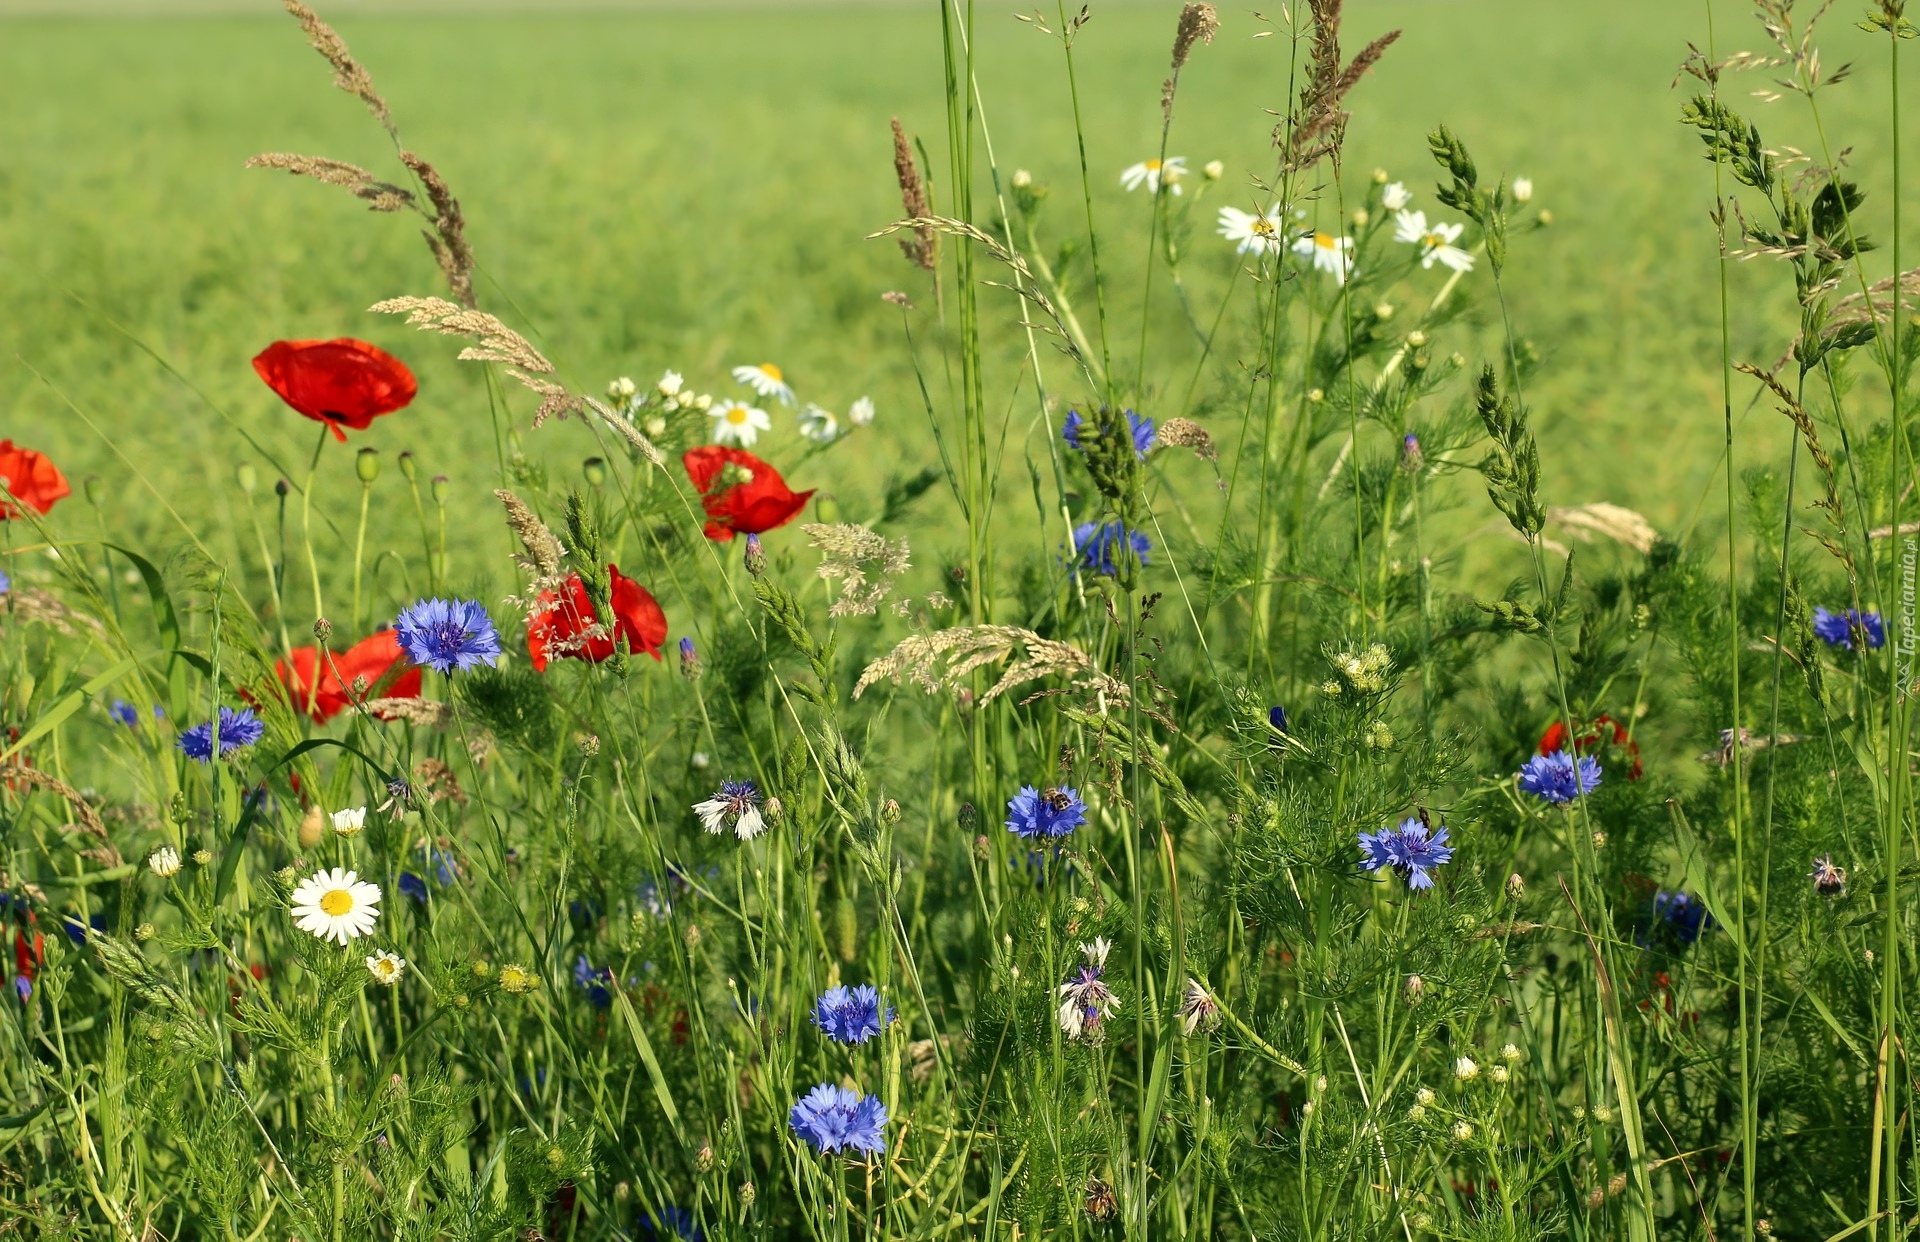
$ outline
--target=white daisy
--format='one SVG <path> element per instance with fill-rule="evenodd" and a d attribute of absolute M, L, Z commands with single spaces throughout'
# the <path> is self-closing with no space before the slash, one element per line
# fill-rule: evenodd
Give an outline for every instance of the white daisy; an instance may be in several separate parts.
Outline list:
<path fill-rule="evenodd" d="M 870 397 L 863 396 L 852 403 L 849 409 L 847 417 L 850 424 L 857 427 L 862 427 L 872 424 L 875 412 L 875 407 Z"/>
<path fill-rule="evenodd" d="M 677 396 L 683 387 L 684 381 L 683 376 L 672 370 L 667 370 L 656 384 L 656 389 L 662 396 L 669 397 Z"/>
<path fill-rule="evenodd" d="M 1534 186 L 1531 179 L 1523 176 L 1514 177 L 1511 186 L 1512 198 L 1519 203 L 1526 203 L 1532 198 Z"/>
<path fill-rule="evenodd" d="M 1412 195 L 1402 182 L 1393 182 L 1384 186 L 1381 197 L 1381 205 L 1388 211 L 1399 211 L 1411 201 Z"/>
<path fill-rule="evenodd" d="M 365 805 L 357 808 L 340 810 L 331 814 L 331 824 L 337 835 L 348 836 L 355 835 L 364 829 L 367 811 Z"/>
<path fill-rule="evenodd" d="M 1122 172 L 1120 180 L 1124 188 L 1130 192 L 1144 185 L 1151 194 L 1159 194 L 1163 184 L 1175 195 L 1183 193 L 1179 182 L 1187 173 L 1184 157 L 1172 157 L 1162 161 L 1157 159 L 1145 161 L 1128 167 Z"/>
<path fill-rule="evenodd" d="M 1423 212 L 1400 211 L 1396 216 L 1395 240 L 1419 246 L 1422 250 L 1421 261 L 1423 268 L 1430 268 L 1437 261 L 1457 272 L 1471 271 L 1475 264 L 1475 256 L 1453 245 L 1463 232 L 1465 225 L 1436 223 L 1430 227 Z"/>
<path fill-rule="evenodd" d="M 1337 237 L 1324 232 L 1316 231 L 1299 237 L 1292 245 L 1293 254 L 1309 260 L 1315 269 L 1333 274 L 1337 284 L 1343 284 L 1351 272 L 1353 240 L 1346 236 Z"/>
<path fill-rule="evenodd" d="M 379 915 L 378 905 L 382 894 L 378 885 L 360 881 L 356 872 L 336 868 L 317 872 L 302 882 L 293 892 L 291 914 L 298 928 L 322 939 L 331 939 L 344 946 L 349 940 L 370 934 Z"/>
<path fill-rule="evenodd" d="M 731 374 L 736 381 L 748 387 L 761 397 L 773 398 L 789 406 L 795 405 L 795 397 L 792 389 L 785 381 L 781 368 L 771 362 L 733 367 Z"/>
<path fill-rule="evenodd" d="M 180 871 L 182 864 L 180 854 L 170 846 L 163 846 L 152 854 L 147 861 L 150 869 L 156 876 L 164 879 L 172 877 Z"/>
<path fill-rule="evenodd" d="M 802 436 L 815 442 L 825 444 L 837 439 L 840 433 L 838 419 L 832 412 L 810 402 L 801 411 L 799 417 L 799 431 Z"/>
<path fill-rule="evenodd" d="M 715 404 L 708 413 L 714 422 L 713 438 L 716 443 L 752 447 L 760 432 L 771 429 L 771 419 L 765 411 L 734 399 Z"/>
<path fill-rule="evenodd" d="M 1283 247 L 1279 224 L 1267 213 L 1249 213 L 1233 207 L 1221 207 L 1218 219 L 1218 231 L 1220 235 L 1237 244 L 1237 252 L 1243 254 L 1255 251 L 1277 254 Z"/>
<path fill-rule="evenodd" d="M 374 980 L 378 983 L 389 987 L 394 986 L 399 982 L 407 968 L 408 963 L 396 954 L 389 951 L 379 951 L 365 959 L 366 965 Z"/>

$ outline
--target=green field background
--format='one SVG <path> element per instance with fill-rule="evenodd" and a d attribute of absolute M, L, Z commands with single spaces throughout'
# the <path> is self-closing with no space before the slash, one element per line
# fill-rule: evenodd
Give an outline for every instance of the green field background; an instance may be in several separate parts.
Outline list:
<path fill-rule="evenodd" d="M 645 381 L 672 366 L 703 390 L 729 392 L 728 365 L 772 359 L 806 396 L 836 410 L 869 393 L 880 411 L 872 431 L 795 468 L 795 483 L 837 494 L 848 517 L 867 515 L 886 478 L 936 460 L 895 312 L 878 295 L 925 288 L 891 243 L 863 237 L 898 214 L 886 121 L 896 113 L 945 162 L 937 8 L 934 4 L 534 6 L 342 4 L 337 24 L 390 100 L 407 143 L 436 162 L 462 198 L 480 263 L 482 303 L 528 331 L 574 384 L 596 391 L 618 373 Z M 50 451 L 74 479 L 99 477 L 104 520 L 122 535 L 158 545 L 181 538 L 165 501 L 246 573 L 230 481 L 247 447 L 210 401 L 290 466 L 311 451 L 312 431 L 257 382 L 247 360 L 275 337 L 365 336 L 402 355 L 422 377 L 419 401 L 360 438 L 389 455 L 375 498 L 382 517 L 412 518 L 391 454 L 405 448 L 454 482 L 456 578 L 504 580 L 508 569 L 494 527 L 495 445 L 480 375 L 447 343 L 364 313 L 379 298 L 444 291 L 410 220 L 369 214 L 341 191 L 241 166 L 260 151 L 307 152 L 392 170 L 383 135 L 269 3 L 0 3 L 0 435 Z M 1349 183 L 1382 166 L 1433 204 L 1425 132 L 1443 120 L 1469 141 L 1486 171 L 1530 175 L 1555 225 L 1515 245 L 1511 309 L 1546 361 L 1532 389 L 1552 503 L 1622 502 L 1677 532 L 1716 512 L 1722 437 L 1712 169 L 1676 117 L 1692 79 L 1673 84 L 1688 42 L 1707 40 L 1705 7 L 1647 0 L 1607 6 L 1521 0 L 1355 0 L 1347 8 L 1348 45 L 1395 27 L 1406 34 L 1350 98 Z M 1117 289 L 1137 290 L 1148 203 L 1116 185 L 1120 168 L 1153 152 L 1176 3 L 1097 5 L 1077 48 L 1097 216 Z M 1247 174 L 1271 167 L 1269 110 L 1286 108 L 1285 44 L 1245 10 L 1226 5 L 1219 41 L 1197 53 L 1183 81 L 1172 152 L 1230 170 L 1207 208 L 1248 200 Z M 980 7 L 980 84 L 997 159 L 1055 188 L 1046 210 L 1054 239 L 1078 219 L 1074 131 L 1058 46 L 996 5 Z M 1821 100 L 1825 130 L 1870 183 L 1885 183 L 1885 72 L 1877 59 Z M 1733 354 L 1771 364 L 1793 323 L 1788 277 L 1757 260 L 1734 270 Z M 530 404 L 515 397 L 522 450 L 564 477 L 595 447 L 578 422 L 525 430 Z M 1786 422 L 1739 388 L 1743 463 L 1787 448 Z M 1200 223 L 1189 277 L 1203 308 L 1213 306 L 1235 259 Z M 1820 150 L 1804 101 L 1750 102 L 1774 141 Z M 347 454 L 329 452 L 321 495 L 347 521 L 358 498 Z M 1837 13 L 1826 29 L 1828 63 L 1883 48 Z M 1762 34 L 1740 7 L 1719 11 L 1718 48 L 1754 47 Z M 996 401 L 1006 401 L 1019 361 L 1010 343 L 994 356 Z M 800 456 L 789 418 L 763 446 L 776 461 Z M 1176 349 L 1149 377 L 1152 395 L 1185 376 Z M 989 329 L 999 334 L 1016 312 L 998 295 L 987 300 Z M 56 512 L 72 531 L 94 521 L 79 499 Z M 1867 231 L 1885 237 L 1886 200 L 1866 209 Z M 169 375 L 134 340 L 165 357 L 193 386 Z"/>

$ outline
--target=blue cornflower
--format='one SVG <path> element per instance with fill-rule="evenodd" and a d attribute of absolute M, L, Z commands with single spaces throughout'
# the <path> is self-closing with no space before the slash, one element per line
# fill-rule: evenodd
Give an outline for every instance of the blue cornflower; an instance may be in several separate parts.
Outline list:
<path fill-rule="evenodd" d="M 1878 648 L 1884 645 L 1885 633 L 1883 620 L 1877 612 L 1848 609 L 1835 613 L 1823 607 L 1815 607 L 1813 615 L 1812 627 L 1816 635 L 1829 645 L 1850 650 L 1853 645 L 1851 635 L 1856 624 L 1865 632 L 1868 648 Z"/>
<path fill-rule="evenodd" d="M 831 1084 L 822 1083 L 797 1102 L 790 1111 L 790 1124 L 795 1133 L 821 1153 L 836 1153 L 849 1150 L 872 1153 L 884 1152 L 887 1113 L 884 1103 L 876 1097 Z"/>
<path fill-rule="evenodd" d="M 398 642 L 415 663 L 446 674 L 468 670 L 483 663 L 492 667 L 501 653 L 498 635 L 484 606 L 476 601 L 434 599 L 419 601 L 401 613 L 393 625 Z"/>
<path fill-rule="evenodd" d="M 425 881 L 419 876 L 411 872 L 402 872 L 396 886 L 401 893 L 423 904 L 428 900 L 429 894 Z"/>
<path fill-rule="evenodd" d="M 4 571 L 0 569 L 0 596 L 10 592 L 11 582 L 9 575 Z"/>
<path fill-rule="evenodd" d="M 1122 522 L 1116 520 L 1101 524 L 1084 523 L 1074 529 L 1073 540 L 1083 567 L 1104 576 L 1116 576 L 1120 568 L 1118 558 L 1129 545 L 1140 564 L 1147 564 L 1151 544 L 1145 533 L 1127 528 Z"/>
<path fill-rule="evenodd" d="M 139 715 L 136 708 L 130 703 L 117 698 L 112 701 L 108 713 L 111 719 L 129 728 L 136 728 L 139 723 Z"/>
<path fill-rule="evenodd" d="M 1086 806 L 1075 790 L 1069 787 L 1049 788 L 1041 792 L 1030 786 L 1023 786 L 1008 803 L 1009 817 L 1005 824 L 1009 830 L 1026 839 L 1064 837 L 1086 822 Z"/>
<path fill-rule="evenodd" d="M 1715 926 L 1702 901 L 1685 892 L 1670 892 L 1662 890 L 1655 893 L 1651 903 L 1653 928 L 1656 932 L 1665 931 L 1674 941 L 1683 946 L 1694 944 L 1701 932 Z"/>
<path fill-rule="evenodd" d="M 264 734 L 264 725 L 250 708 L 233 709 L 222 705 L 218 712 L 219 755 L 223 758 L 238 750 L 258 743 Z M 210 721 L 186 730 L 177 740 L 177 747 L 191 759 L 204 763 L 213 760 L 214 726 Z"/>
<path fill-rule="evenodd" d="M 1125 414 L 1129 424 L 1132 439 L 1137 454 L 1143 461 L 1154 446 L 1156 430 L 1153 420 L 1128 409 Z M 1086 421 L 1077 409 L 1070 409 L 1063 427 L 1063 440 L 1075 450 L 1084 451 L 1081 439 L 1082 430 L 1087 426 Z"/>
<path fill-rule="evenodd" d="M 1401 465 L 1403 469 L 1409 472 L 1417 472 L 1424 467 L 1424 455 L 1421 443 L 1415 433 L 1409 431 L 1403 438 Z"/>
<path fill-rule="evenodd" d="M 1601 783 L 1602 769 L 1595 759 L 1587 756 L 1578 758 L 1577 776 L 1574 758 L 1565 750 L 1561 749 L 1529 759 L 1517 775 L 1520 788 L 1558 806 L 1572 801 L 1580 794 L 1589 793 Z"/>
<path fill-rule="evenodd" d="M 686 1240 L 690 1242 L 703 1242 L 704 1235 L 697 1225 L 691 1212 L 676 1206 L 667 1206 L 657 1209 L 643 1210 L 641 1224 L 650 1238 L 656 1239 L 669 1238 Z"/>
<path fill-rule="evenodd" d="M 616 977 L 610 968 L 594 968 L 586 956 L 582 954 L 577 957 L 573 973 L 574 981 L 586 994 L 588 1000 L 598 1009 L 608 1009 L 613 995 L 606 984 L 616 981 Z"/>
<path fill-rule="evenodd" d="M 1370 871 L 1391 869 L 1398 873 L 1411 889 L 1420 890 L 1434 886 L 1431 870 L 1451 860 L 1454 850 L 1446 845 L 1449 830 L 1443 826 L 1429 833 L 1428 825 L 1417 817 L 1403 820 L 1397 828 L 1359 834 L 1359 844 L 1365 855 L 1361 866 Z"/>
<path fill-rule="evenodd" d="M 30 999 L 33 989 L 32 981 L 24 975 L 16 975 L 13 981 L 13 987 L 20 1001 L 24 1004 Z"/>
<path fill-rule="evenodd" d="M 1288 715 L 1283 705 L 1274 705 L 1268 709 L 1268 722 L 1273 729 L 1282 734 L 1286 734 L 1290 732 Z"/>
<path fill-rule="evenodd" d="M 832 1040 L 845 1044 L 861 1044 L 880 1033 L 883 1027 L 897 1019 L 897 1013 L 891 1006 L 883 1007 L 877 989 L 864 983 L 850 989 L 844 986 L 830 988 L 818 998 L 810 1016 L 814 1024 Z"/>

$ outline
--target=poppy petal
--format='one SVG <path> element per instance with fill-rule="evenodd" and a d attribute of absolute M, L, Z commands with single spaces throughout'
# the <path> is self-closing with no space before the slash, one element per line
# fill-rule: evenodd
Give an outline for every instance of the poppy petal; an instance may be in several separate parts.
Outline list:
<path fill-rule="evenodd" d="M 252 360 L 257 374 L 292 408 L 304 416 L 323 423 L 344 443 L 346 429 L 365 430 L 374 418 L 406 407 L 418 393 L 415 377 L 402 362 L 370 343 L 349 338 L 331 340 L 276 341 Z"/>

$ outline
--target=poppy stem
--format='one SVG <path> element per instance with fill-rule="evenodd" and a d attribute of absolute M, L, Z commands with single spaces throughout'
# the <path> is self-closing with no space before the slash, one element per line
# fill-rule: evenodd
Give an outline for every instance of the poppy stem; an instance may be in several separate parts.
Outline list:
<path fill-rule="evenodd" d="M 312 492 L 318 463 L 330 433 L 329 427 L 323 425 L 310 466 L 305 486 L 302 490 L 302 538 L 309 567 L 314 599 L 314 616 L 316 621 L 324 616 L 320 579 L 312 541 L 310 516 Z"/>
<path fill-rule="evenodd" d="M 355 634 L 361 633 L 362 573 L 365 538 L 370 499 L 371 483 L 363 481 L 359 520 L 355 547 L 353 589 L 352 622 Z"/>

